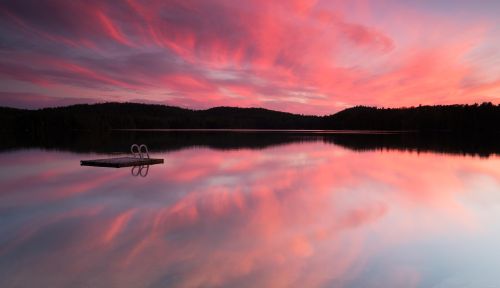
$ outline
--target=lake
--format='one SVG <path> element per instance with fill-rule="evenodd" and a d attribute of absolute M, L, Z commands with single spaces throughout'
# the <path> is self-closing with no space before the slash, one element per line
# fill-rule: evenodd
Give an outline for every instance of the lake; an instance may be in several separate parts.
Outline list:
<path fill-rule="evenodd" d="M 369 133 L 342 134 L 322 132 L 199 131 L 195 132 L 150 131 L 146 132 L 119 132 L 115 135 L 58 137 L 4 140 L 0 151 L 0 287 L 500 287 L 500 156 L 498 143 L 458 136 Z M 163 164 L 140 168 L 101 168 L 80 166 L 80 160 L 111 157 L 127 153 L 131 143 L 147 143 L 152 157 L 165 159 Z"/>

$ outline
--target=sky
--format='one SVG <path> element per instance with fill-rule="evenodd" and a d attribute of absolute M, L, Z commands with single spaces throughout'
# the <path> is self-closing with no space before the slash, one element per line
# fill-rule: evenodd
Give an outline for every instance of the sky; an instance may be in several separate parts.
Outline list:
<path fill-rule="evenodd" d="M 371 0 L 254 0 L 250 1 L 218 0 L 23 0 L 0 0 L 0 106 L 34 109 L 80 103 L 119 102 L 155 103 L 197 109 L 219 106 L 258 107 L 303 114 L 327 115 L 355 105 L 388 107 L 485 102 L 500 103 L 500 1 L 491 0 Z"/>

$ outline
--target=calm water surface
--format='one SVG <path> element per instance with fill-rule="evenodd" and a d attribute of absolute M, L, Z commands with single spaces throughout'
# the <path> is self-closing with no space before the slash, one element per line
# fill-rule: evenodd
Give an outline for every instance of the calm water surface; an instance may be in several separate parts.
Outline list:
<path fill-rule="evenodd" d="M 495 154 L 485 158 L 467 154 L 419 153 L 397 149 L 352 149 L 324 141 L 311 140 L 248 148 L 217 149 L 201 145 L 153 152 L 154 156 L 166 159 L 164 163 L 142 171 L 142 176 L 129 168 L 113 169 L 80 166 L 79 160 L 107 157 L 109 153 L 55 151 L 36 148 L 6 150 L 0 154 L 0 287 L 500 287 L 500 157 Z"/>

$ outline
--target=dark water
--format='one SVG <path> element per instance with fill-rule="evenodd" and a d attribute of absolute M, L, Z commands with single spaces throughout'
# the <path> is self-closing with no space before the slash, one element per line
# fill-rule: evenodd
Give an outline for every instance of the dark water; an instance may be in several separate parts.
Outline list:
<path fill-rule="evenodd" d="M 3 138 L 0 155 L 0 287 L 500 287 L 500 151 L 498 142 L 490 138 L 434 135 L 394 134 L 337 134 L 294 132 L 227 132 L 123 132 L 110 135 L 73 135 L 69 137 Z M 165 163 L 142 169 L 80 167 L 79 160 L 106 157 L 126 152 L 131 143 L 148 143 L 154 157 L 164 158 Z"/>

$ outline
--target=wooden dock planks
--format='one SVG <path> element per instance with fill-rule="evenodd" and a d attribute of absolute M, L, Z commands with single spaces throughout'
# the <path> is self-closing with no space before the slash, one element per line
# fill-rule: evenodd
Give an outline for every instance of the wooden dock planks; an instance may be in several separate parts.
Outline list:
<path fill-rule="evenodd" d="M 109 167 L 115 168 L 135 166 L 148 165 L 160 164 L 165 163 L 163 159 L 144 158 L 130 157 L 119 157 L 117 158 L 100 159 L 92 160 L 84 160 L 80 161 L 81 166 Z"/>

